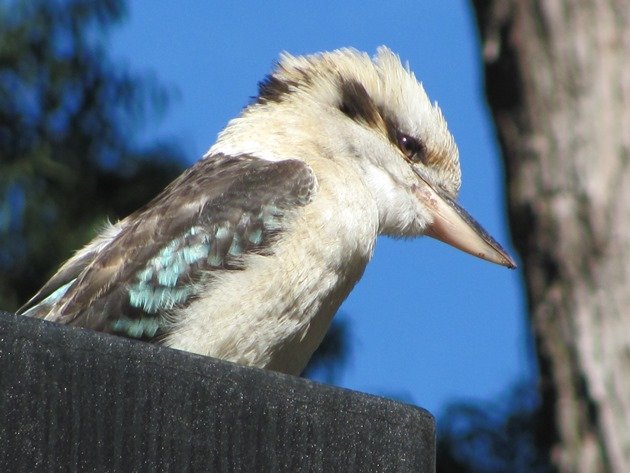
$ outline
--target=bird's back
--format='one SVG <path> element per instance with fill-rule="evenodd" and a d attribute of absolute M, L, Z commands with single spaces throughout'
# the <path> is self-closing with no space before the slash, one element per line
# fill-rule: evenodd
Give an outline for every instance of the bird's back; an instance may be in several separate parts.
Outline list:
<path fill-rule="evenodd" d="M 149 339 L 164 337 L 172 323 L 168 315 L 176 308 L 185 307 L 199 297 L 207 281 L 223 272 L 244 271 L 243 257 L 250 253 L 264 254 L 283 229 L 293 209 L 307 204 L 315 182 L 311 170 L 301 162 L 293 160 L 274 163 L 246 156 L 233 157 L 218 155 L 199 161 L 149 204 L 115 225 L 109 227 L 65 264 L 18 313 L 136 338 Z"/>

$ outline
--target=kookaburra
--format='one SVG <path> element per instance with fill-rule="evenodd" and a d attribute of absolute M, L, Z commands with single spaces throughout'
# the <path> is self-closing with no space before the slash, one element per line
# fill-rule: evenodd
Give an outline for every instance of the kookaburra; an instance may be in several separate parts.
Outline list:
<path fill-rule="evenodd" d="M 381 46 L 374 58 L 349 48 L 297 58 L 284 53 L 273 72 L 259 84 L 259 95 L 223 130 L 207 153 L 146 206 L 107 228 L 67 262 L 19 312 L 23 314 L 143 340 L 244 364 L 299 375 L 322 339 L 336 311 L 362 275 L 380 234 L 404 238 L 428 235 L 474 255 L 513 269 L 514 261 L 455 201 L 460 185 L 460 168 L 457 148 L 438 105 L 432 104 L 412 72 L 389 50 Z"/>

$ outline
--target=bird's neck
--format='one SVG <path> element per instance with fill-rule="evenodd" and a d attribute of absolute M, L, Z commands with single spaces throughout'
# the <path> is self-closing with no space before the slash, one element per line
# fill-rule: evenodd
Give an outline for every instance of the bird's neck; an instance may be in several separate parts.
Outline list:
<path fill-rule="evenodd" d="M 274 248 L 273 254 L 268 256 L 252 255 L 247 264 L 248 270 L 228 274 L 222 277 L 219 291 L 212 290 L 198 300 L 183 315 L 186 319 L 186 332 L 174 332 L 168 343 L 173 347 L 219 357 L 236 362 L 298 375 L 322 339 L 336 311 L 361 276 L 372 254 L 378 230 L 378 214 L 372 197 L 356 174 L 333 163 L 317 162 L 313 166 L 319 182 L 319 188 L 312 202 L 297 214 Z M 206 341 L 202 347 L 191 343 L 201 337 Z M 243 320 L 249 321 L 245 326 Z"/>

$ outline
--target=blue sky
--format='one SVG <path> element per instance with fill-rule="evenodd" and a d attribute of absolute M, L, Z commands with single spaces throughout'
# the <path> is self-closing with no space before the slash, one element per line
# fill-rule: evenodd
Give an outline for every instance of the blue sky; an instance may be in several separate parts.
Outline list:
<path fill-rule="evenodd" d="M 460 203 L 510 250 L 504 203 L 501 164 L 487 108 L 484 102 L 478 39 L 468 1 L 408 1 L 284 2 L 234 2 L 133 0 L 127 21 L 110 33 L 109 49 L 116 62 L 164 84 L 174 97 L 163 116 L 150 118 L 137 135 L 138 143 L 147 144 L 165 140 L 175 142 L 192 163 L 207 150 L 225 124 L 245 106 L 281 51 L 303 54 L 349 46 L 372 53 L 383 43 L 407 60 L 433 100 L 439 102 L 460 149 L 463 181 Z M 520 274 L 477 259 L 428 238 L 407 241 L 381 238 L 366 273 L 342 307 L 340 316 L 350 321 L 350 359 L 335 384 L 369 393 L 404 398 L 439 415 L 445 404 L 457 400 L 489 399 L 504 392 L 514 381 L 533 376 Z"/>

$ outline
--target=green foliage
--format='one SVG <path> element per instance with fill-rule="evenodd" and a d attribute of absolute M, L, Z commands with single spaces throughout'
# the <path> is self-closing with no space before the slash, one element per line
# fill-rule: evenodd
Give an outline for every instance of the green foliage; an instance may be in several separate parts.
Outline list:
<path fill-rule="evenodd" d="M 0 308 L 14 310 L 30 296 L 62 261 L 89 239 L 108 217 L 119 218 L 144 204 L 180 172 L 182 166 L 174 150 L 163 147 L 140 151 L 132 143 L 131 134 L 149 110 L 159 110 L 166 105 L 166 96 L 160 88 L 127 72 L 110 61 L 104 49 L 104 39 L 108 27 L 122 20 L 125 12 L 124 2 L 120 0 L 11 0 L 0 3 Z"/>

